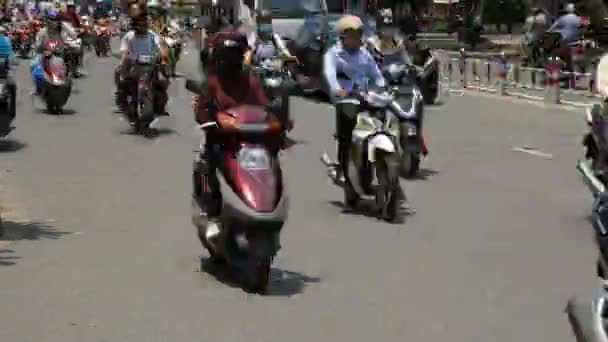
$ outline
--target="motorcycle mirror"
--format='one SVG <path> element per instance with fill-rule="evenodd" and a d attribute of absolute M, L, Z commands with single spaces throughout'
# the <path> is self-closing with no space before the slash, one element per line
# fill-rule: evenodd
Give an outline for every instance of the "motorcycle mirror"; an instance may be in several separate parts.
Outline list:
<path fill-rule="evenodd" d="M 604 54 L 600 59 L 598 65 L 597 64 L 596 88 L 598 92 L 604 99 L 608 98 L 608 54 Z"/>

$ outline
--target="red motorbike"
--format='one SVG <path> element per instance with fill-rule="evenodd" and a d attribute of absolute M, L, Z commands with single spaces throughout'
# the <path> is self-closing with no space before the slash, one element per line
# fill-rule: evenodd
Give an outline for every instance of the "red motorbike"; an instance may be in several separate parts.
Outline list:
<path fill-rule="evenodd" d="M 106 24 L 99 24 L 96 28 L 96 32 L 95 49 L 97 56 L 109 56 L 111 52 L 110 42 L 111 34 L 110 27 Z"/>
<path fill-rule="evenodd" d="M 271 264 L 280 248 L 279 236 L 287 217 L 288 207 L 288 200 L 283 183 L 282 172 L 278 155 L 282 145 L 283 128 L 278 118 L 271 114 L 275 109 L 263 108 L 252 106 L 241 106 L 224 111 L 216 112 L 215 120 L 200 126 L 216 139 L 220 148 L 215 151 L 208 151 L 216 161 L 217 170 L 211 170 L 203 159 L 195 163 L 193 182 L 194 187 L 192 220 L 198 231 L 198 235 L 202 244 L 208 251 L 214 264 L 226 263 L 239 269 L 247 290 L 256 293 L 264 293 L 269 281 Z M 201 85 L 189 79 L 186 83 L 187 89 L 198 94 L 203 94 Z M 210 215 L 216 219 L 209 219 Z"/>
<path fill-rule="evenodd" d="M 59 114 L 63 112 L 63 107 L 67 102 L 71 93 L 72 84 L 70 79 L 67 74 L 67 68 L 65 62 L 62 57 L 64 48 L 63 41 L 59 40 L 49 40 L 45 45 L 43 66 L 45 73 L 45 78 L 42 90 L 42 97 L 45 101 L 47 106 L 47 111 L 51 114 Z"/>
<path fill-rule="evenodd" d="M 15 48 L 20 56 L 24 58 L 28 58 L 31 57 L 33 44 L 29 28 L 24 26 L 20 28 L 16 31 L 16 39 L 17 45 Z"/>

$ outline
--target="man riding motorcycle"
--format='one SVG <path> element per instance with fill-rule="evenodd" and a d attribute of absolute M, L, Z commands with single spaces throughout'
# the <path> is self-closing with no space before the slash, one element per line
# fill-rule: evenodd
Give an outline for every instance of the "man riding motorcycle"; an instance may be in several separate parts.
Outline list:
<path fill-rule="evenodd" d="M 337 31 L 341 40 L 324 54 L 324 75 L 328 83 L 331 95 L 334 101 L 350 96 L 354 87 L 365 90 L 370 82 L 377 87 L 382 88 L 386 87 L 386 83 L 374 58 L 363 45 L 363 23 L 359 17 L 346 15 L 337 22 Z M 346 186 L 352 187 L 348 175 L 348 164 L 352 140 L 352 132 L 356 124 L 356 119 L 360 109 L 357 105 L 350 103 L 336 103 L 336 136 L 338 140 L 338 161 L 339 165 L 335 176 Z M 389 107 L 397 115 L 405 119 L 412 119 L 415 113 L 404 112 L 394 101 Z"/>
<path fill-rule="evenodd" d="M 548 30 L 548 32 L 558 32 L 561 34 L 562 38 L 560 45 L 564 47 L 570 46 L 572 43 L 576 42 L 579 36 L 579 31 L 582 21 L 581 17 L 576 14 L 575 5 L 572 3 L 568 3 L 565 8 L 566 13 L 558 18 Z"/>
<path fill-rule="evenodd" d="M 165 107 L 168 100 L 167 94 L 167 90 L 169 83 L 167 65 L 167 51 L 161 46 L 160 37 L 156 34 L 148 29 L 148 19 L 146 11 L 139 8 L 138 5 L 134 5 L 131 20 L 132 29 L 122 38 L 120 46 L 121 60 L 117 71 L 123 80 L 119 82 L 119 97 L 125 96 L 124 89 L 128 89 L 134 79 L 130 73 L 132 64 L 141 55 L 160 55 L 161 59 L 161 71 L 159 77 L 154 84 L 155 92 L 154 96 L 155 100 L 154 110 L 156 115 L 168 115 L 165 111 Z"/>
<path fill-rule="evenodd" d="M 348 15 L 341 18 L 337 24 L 337 31 L 340 37 L 340 41 L 326 52 L 324 59 L 324 75 L 328 83 L 333 100 L 349 96 L 354 84 L 365 89 L 368 78 L 378 87 L 385 87 L 386 83 L 374 59 L 368 51 L 362 47 L 363 23 L 359 17 Z M 352 132 L 355 126 L 358 109 L 354 104 L 343 103 L 335 105 L 336 111 L 336 135 L 338 139 L 338 156 L 339 168 L 336 173 L 338 178 L 344 178 L 346 186 L 352 186 L 348 180 L 348 163 L 352 137 Z M 342 77 L 346 70 L 352 75 L 352 81 Z"/>
<path fill-rule="evenodd" d="M 40 30 L 37 35 L 34 50 L 35 48 L 36 55 L 31 64 L 32 75 L 34 82 L 34 94 L 40 94 L 40 85 L 44 78 L 45 77 L 33 73 L 40 64 L 45 71 L 46 69 L 47 63 L 51 56 L 44 56 L 43 53 L 45 42 L 50 39 L 59 39 L 64 41 L 67 39 L 77 39 L 77 34 L 70 25 L 60 20 L 59 12 L 55 10 L 49 10 L 47 18 L 47 26 Z"/>
<path fill-rule="evenodd" d="M 250 53 L 247 57 L 246 63 L 256 63 L 262 59 L 274 57 L 278 56 L 293 59 L 295 58 L 290 53 L 281 37 L 277 34 L 273 32 L 272 19 L 272 14 L 270 10 L 263 9 L 263 10 L 258 11 L 256 18 L 257 26 L 257 32 L 252 32 L 253 34 L 248 36 L 248 42 L 251 49 Z"/>
<path fill-rule="evenodd" d="M 63 14 L 63 21 L 65 21 L 69 23 L 75 28 L 80 28 L 81 26 L 81 19 L 77 12 L 76 13 L 76 8 L 74 3 L 73 0 L 69 0 L 71 1 L 68 1 L 66 10 Z"/>

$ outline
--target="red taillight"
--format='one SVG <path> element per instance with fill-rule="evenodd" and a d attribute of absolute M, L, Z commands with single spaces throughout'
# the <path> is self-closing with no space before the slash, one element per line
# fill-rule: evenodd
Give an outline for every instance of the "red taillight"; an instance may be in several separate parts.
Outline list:
<path fill-rule="evenodd" d="M 591 21 L 590 22 L 590 18 L 585 16 L 581 18 L 582 25 L 586 26 L 590 25 Z"/>

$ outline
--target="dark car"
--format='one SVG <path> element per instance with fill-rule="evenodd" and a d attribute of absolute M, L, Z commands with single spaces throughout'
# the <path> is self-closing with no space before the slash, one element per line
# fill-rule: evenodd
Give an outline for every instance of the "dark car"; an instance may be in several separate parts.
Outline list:
<path fill-rule="evenodd" d="M 316 15 L 307 17 L 303 25 L 294 39 L 287 42 L 288 47 L 291 53 L 298 57 L 300 64 L 298 79 L 299 84 L 305 93 L 322 92 L 326 94 L 328 93 L 326 82 L 323 75 L 323 57 L 326 51 L 332 47 L 338 40 L 338 35 L 336 29 L 336 24 L 343 14 L 330 14 L 326 15 Z M 370 35 L 374 33 L 376 28 L 375 20 L 371 18 L 362 18 L 365 26 L 365 35 Z"/>

